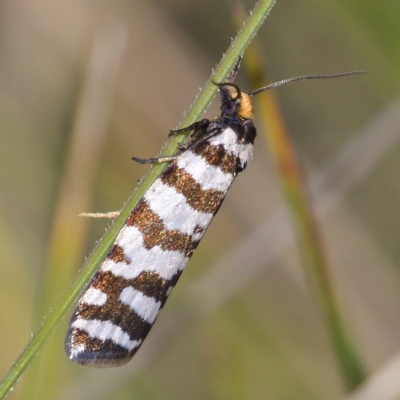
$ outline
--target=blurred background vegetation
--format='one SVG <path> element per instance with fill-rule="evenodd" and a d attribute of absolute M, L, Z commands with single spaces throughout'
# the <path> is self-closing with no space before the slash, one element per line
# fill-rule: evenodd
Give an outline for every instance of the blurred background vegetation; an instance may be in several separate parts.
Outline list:
<path fill-rule="evenodd" d="M 0 371 L 6 371 L 73 278 L 110 221 L 77 218 L 78 212 L 105 212 L 120 209 L 147 168 L 134 163 L 130 156 L 151 157 L 158 154 L 170 129 L 176 127 L 236 33 L 228 1 L 137 0 L 94 1 L 0 0 L 0 248 L 2 260 L 0 270 Z M 90 369 L 71 364 L 63 354 L 63 342 L 68 323 L 67 317 L 8 398 L 13 399 L 340 399 L 346 394 L 319 309 L 302 269 L 276 168 L 260 128 L 253 161 L 236 182 L 141 350 L 127 366 L 109 370 Z M 346 322 L 367 373 L 372 374 L 395 356 L 400 348 L 400 186 L 398 182 L 400 147 L 400 45 L 400 5 L 392 1 L 279 0 L 256 38 L 271 82 L 296 75 L 330 73 L 359 69 L 369 70 L 368 76 L 299 83 L 276 89 L 286 124 L 295 143 L 310 187 L 332 278 Z M 244 90 L 251 90 L 244 70 L 236 80 Z M 218 105 L 216 101 L 205 116 L 216 116 Z M 249 10 L 255 3 L 249 0 L 243 3 Z"/>

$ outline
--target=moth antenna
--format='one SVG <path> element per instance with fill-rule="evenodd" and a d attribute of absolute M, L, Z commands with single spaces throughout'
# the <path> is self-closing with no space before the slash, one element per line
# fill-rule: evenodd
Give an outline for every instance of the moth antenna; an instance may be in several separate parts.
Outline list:
<path fill-rule="evenodd" d="M 327 75 L 310 75 L 300 76 L 289 78 L 273 83 L 261 88 L 254 91 L 248 94 L 251 97 L 259 93 L 285 84 L 297 81 L 316 79 L 328 79 L 342 77 L 346 76 L 360 74 L 364 74 L 368 71 L 350 71 L 348 72 L 339 73 Z"/>

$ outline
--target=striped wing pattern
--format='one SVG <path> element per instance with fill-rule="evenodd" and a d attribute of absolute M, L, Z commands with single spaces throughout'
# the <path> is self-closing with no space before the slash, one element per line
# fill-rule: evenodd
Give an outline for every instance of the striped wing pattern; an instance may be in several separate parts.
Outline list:
<path fill-rule="evenodd" d="M 217 119 L 211 123 L 209 129 L 217 129 L 217 133 L 204 140 L 200 140 L 187 150 L 182 152 L 153 184 L 131 213 L 108 255 L 80 300 L 73 316 L 66 341 L 66 351 L 70 359 L 81 364 L 101 367 L 116 366 L 126 363 L 138 350 L 156 319 L 167 298 L 222 202 L 237 173 L 243 170 L 252 154 L 255 129 L 252 123 L 245 130 L 242 125 L 228 124 Z"/>

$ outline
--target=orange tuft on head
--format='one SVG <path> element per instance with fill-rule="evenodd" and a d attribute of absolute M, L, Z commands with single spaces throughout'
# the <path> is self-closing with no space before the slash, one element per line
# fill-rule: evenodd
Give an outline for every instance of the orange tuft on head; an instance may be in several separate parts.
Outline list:
<path fill-rule="evenodd" d="M 241 92 L 241 101 L 239 110 L 237 115 L 242 118 L 251 119 L 253 118 L 253 108 L 251 99 L 249 95 L 245 93 Z"/>

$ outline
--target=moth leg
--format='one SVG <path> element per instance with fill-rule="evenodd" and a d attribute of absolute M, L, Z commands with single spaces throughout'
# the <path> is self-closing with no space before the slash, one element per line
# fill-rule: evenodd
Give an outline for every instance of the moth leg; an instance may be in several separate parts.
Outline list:
<path fill-rule="evenodd" d="M 196 122 L 184 128 L 179 129 L 171 130 L 169 134 L 170 137 L 178 134 L 186 132 L 193 131 L 192 137 L 195 137 L 206 131 L 211 121 L 207 119 L 203 119 Z M 155 164 L 167 162 L 171 162 L 175 161 L 177 156 L 162 156 L 162 157 L 143 159 L 136 157 L 132 157 L 133 160 L 141 164 Z M 179 144 L 177 148 L 181 151 L 187 150 L 188 145 L 184 144 Z"/>
<path fill-rule="evenodd" d="M 221 132 L 221 128 L 217 126 L 213 127 L 207 127 L 206 129 L 197 131 L 192 134 L 192 138 L 190 142 L 186 144 L 186 150 L 189 150 L 203 142 L 207 141 L 210 138 L 220 133 Z"/>
<path fill-rule="evenodd" d="M 188 149 L 188 144 L 186 143 L 178 143 L 178 146 L 177 146 L 179 150 L 183 152 L 184 151 Z"/>
<path fill-rule="evenodd" d="M 192 131 L 196 132 L 200 130 L 204 130 L 204 128 L 207 128 L 210 123 L 210 120 L 206 119 L 202 119 L 202 120 L 196 122 L 186 127 L 179 129 L 170 130 L 169 137 L 182 133 Z"/>

